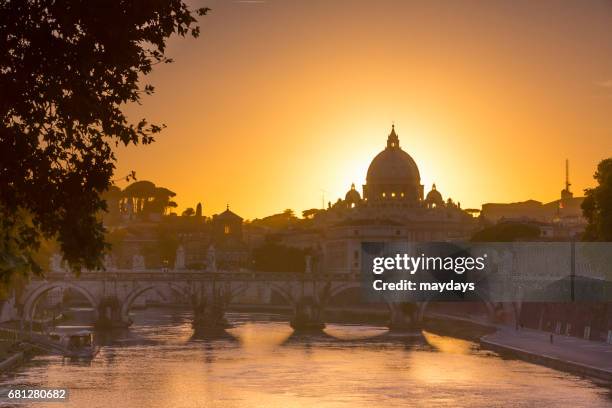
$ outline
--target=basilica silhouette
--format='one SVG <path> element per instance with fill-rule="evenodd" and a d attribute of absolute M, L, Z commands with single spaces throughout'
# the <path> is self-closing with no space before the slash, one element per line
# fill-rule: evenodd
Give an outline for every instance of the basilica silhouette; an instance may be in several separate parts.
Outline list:
<path fill-rule="evenodd" d="M 409 241 L 414 242 L 468 240 L 477 225 L 477 221 L 449 197 L 445 202 L 435 183 L 425 197 L 418 166 L 413 158 L 401 147 L 399 137 L 393 125 L 387 139 L 385 148 L 374 157 L 368 169 L 362 195 L 353 184 L 343 198 L 328 204 L 327 208 L 314 214 L 312 228 L 287 234 L 283 238 L 283 244 L 305 248 L 318 248 L 324 261 L 324 268 L 327 272 L 350 273 L 359 273 L 361 242 Z"/>

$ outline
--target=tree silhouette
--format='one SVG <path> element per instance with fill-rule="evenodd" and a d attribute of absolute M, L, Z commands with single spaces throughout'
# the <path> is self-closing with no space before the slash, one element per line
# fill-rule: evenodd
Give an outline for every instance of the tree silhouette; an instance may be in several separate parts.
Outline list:
<path fill-rule="evenodd" d="M 144 118 L 132 124 L 122 111 L 126 103 L 139 102 L 143 94 L 151 94 L 155 88 L 139 81 L 152 70 L 155 64 L 172 62 L 166 55 L 166 41 L 172 34 L 197 37 L 199 33 L 196 17 L 208 13 L 208 8 L 192 10 L 182 0 L 26 0 L 14 1 L 0 0 L 0 150 L 0 277 L 7 282 L 13 272 L 40 271 L 33 256 L 43 238 L 56 238 L 67 262 L 74 269 L 99 267 L 105 245 L 103 228 L 98 212 L 107 208 L 101 193 L 109 189 L 115 165 L 114 145 L 149 144 L 164 126 L 150 123 Z"/>
<path fill-rule="evenodd" d="M 162 187 L 156 187 L 154 192 L 152 201 L 150 201 L 149 205 L 145 207 L 145 213 L 152 213 L 165 214 L 168 208 L 176 208 L 178 204 L 170 199 L 176 196 L 176 193 L 166 188 Z"/>
<path fill-rule="evenodd" d="M 143 180 L 135 182 L 127 186 L 123 191 L 123 202 L 122 206 L 126 209 L 130 206 L 133 213 L 145 217 L 151 214 L 165 214 L 168 208 L 173 208 L 177 207 L 177 203 L 171 200 L 177 194 L 164 187 L 158 187 L 152 182 Z"/>
<path fill-rule="evenodd" d="M 281 213 L 275 214 L 265 217 L 261 219 L 256 219 L 252 221 L 253 225 L 269 227 L 270 228 L 286 228 L 295 224 L 300 220 L 294 215 L 293 210 L 287 209 Z"/>
<path fill-rule="evenodd" d="M 583 213 L 588 222 L 583 238 L 585 241 L 612 241 L 612 157 L 599 162 L 594 178 L 598 183 L 597 187 L 585 190 L 585 198 L 582 204 Z"/>
<path fill-rule="evenodd" d="M 313 208 L 311 209 L 303 210 L 302 213 L 302 217 L 306 219 L 312 218 L 316 215 L 325 211 L 317 208 Z"/>
<path fill-rule="evenodd" d="M 125 205 L 131 207 L 134 213 L 139 213 L 143 212 L 146 203 L 150 200 L 152 200 L 156 190 L 155 184 L 149 181 L 144 180 L 135 182 L 127 186 L 123 191 Z"/>

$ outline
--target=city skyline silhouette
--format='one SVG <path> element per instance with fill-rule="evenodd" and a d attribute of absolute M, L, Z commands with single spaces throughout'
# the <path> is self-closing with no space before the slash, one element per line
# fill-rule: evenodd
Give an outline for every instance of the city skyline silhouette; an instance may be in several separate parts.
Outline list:
<path fill-rule="evenodd" d="M 131 118 L 145 117 L 168 125 L 152 145 L 142 148 L 119 148 L 117 176 L 135 170 L 140 180 L 152 180 L 177 192 L 178 212 L 202 202 L 205 214 L 220 212 L 228 203 L 247 218 L 261 217 L 291 208 L 297 211 L 321 207 L 322 189 L 328 202 L 343 196 L 351 182 L 362 186 L 370 159 L 383 145 L 393 121 L 406 151 L 417 161 L 426 189 L 434 183 L 465 206 L 478 208 L 485 202 L 553 201 L 564 184 L 564 160 L 570 159 L 573 190 L 579 196 L 591 183 L 596 164 L 612 150 L 608 115 L 612 104 L 612 51 L 608 39 L 612 32 L 612 6 L 598 2 L 588 8 L 569 3 L 537 2 L 471 4 L 380 2 L 374 7 L 364 2 L 269 2 L 210 2 L 212 10 L 202 31 L 202 41 L 169 41 L 168 53 L 177 63 L 159 65 L 146 81 L 156 86 L 156 94 L 143 98 L 143 105 L 127 107 Z"/>

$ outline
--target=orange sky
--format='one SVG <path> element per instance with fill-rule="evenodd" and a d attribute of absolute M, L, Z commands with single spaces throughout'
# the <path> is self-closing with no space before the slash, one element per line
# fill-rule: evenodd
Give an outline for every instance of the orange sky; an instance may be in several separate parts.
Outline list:
<path fill-rule="evenodd" d="M 168 126 L 151 146 L 118 149 L 117 177 L 135 169 L 140 180 L 147 179 L 176 191 L 180 211 L 202 201 L 206 215 L 222 211 L 227 203 L 244 218 L 260 217 L 291 208 L 297 211 L 321 206 L 322 189 L 328 201 L 343 197 L 353 181 L 361 188 L 370 160 L 383 148 L 393 120 L 402 146 L 418 163 L 426 193 L 436 181 L 439 191 L 468 207 L 478 207 L 485 202 L 509 202 L 533 198 L 544 202 L 558 198 L 564 182 L 564 159 L 569 158 L 574 193 L 592 185 L 592 175 L 599 160 L 612 154 L 612 3 L 607 1 L 414 1 L 192 1 L 199 6 L 210 6 L 214 11 L 201 19 L 202 35 L 199 39 L 172 39 L 167 53 L 176 63 L 160 66 L 145 81 L 156 86 L 156 94 L 143 98 L 143 105 L 127 107 L 134 120 L 143 117 Z"/>

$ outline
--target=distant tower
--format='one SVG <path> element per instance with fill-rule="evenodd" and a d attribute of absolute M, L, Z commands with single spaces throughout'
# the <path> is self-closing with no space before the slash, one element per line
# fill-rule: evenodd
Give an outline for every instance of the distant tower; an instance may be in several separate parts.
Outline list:
<path fill-rule="evenodd" d="M 569 181 L 569 163 L 568 159 L 566 159 L 565 164 L 565 187 L 561 192 L 561 200 L 564 201 L 570 200 L 573 198 L 573 194 L 570 190 L 571 185 Z"/>

